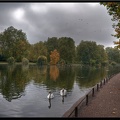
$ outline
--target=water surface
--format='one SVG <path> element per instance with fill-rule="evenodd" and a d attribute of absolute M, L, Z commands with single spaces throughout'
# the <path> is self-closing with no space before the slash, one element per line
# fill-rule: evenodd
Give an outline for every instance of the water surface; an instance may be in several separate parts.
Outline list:
<path fill-rule="evenodd" d="M 66 66 L 68 67 L 62 66 L 42 66 L 42 67 L 35 65 L 21 66 L 23 65 L 15 65 L 11 66 L 7 65 L 0 65 L 0 117 L 62 117 L 62 116 L 77 100 L 83 96 L 95 85 L 101 80 L 105 78 L 106 76 L 119 72 L 119 67 L 114 67 L 108 68 L 106 67 L 97 69 L 93 68 L 77 66 Z M 63 98 L 60 95 L 60 90 L 64 87 L 67 91 L 67 96 Z M 50 90 L 54 93 L 54 98 L 50 101 L 47 99 L 48 91 Z"/>

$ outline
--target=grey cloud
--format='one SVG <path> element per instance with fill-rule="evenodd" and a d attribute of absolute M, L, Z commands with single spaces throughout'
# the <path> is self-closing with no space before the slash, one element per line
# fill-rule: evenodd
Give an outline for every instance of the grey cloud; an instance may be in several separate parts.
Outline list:
<path fill-rule="evenodd" d="M 47 7 L 47 11 L 43 13 L 41 12 L 36 12 L 31 10 L 30 7 L 30 3 L 18 3 L 12 4 L 4 3 L 0 3 L 0 19 L 1 17 L 0 26 L 3 26 L 0 30 L 1 31 L 7 26 L 13 25 L 18 29 L 22 29 L 27 35 L 27 37 L 30 43 L 35 43 L 39 41 L 43 41 L 47 40 L 48 37 L 70 37 L 74 39 L 77 46 L 79 44 L 81 40 L 90 40 L 95 41 L 100 44 L 102 44 L 106 46 L 110 46 L 112 45 L 114 40 L 116 40 L 115 38 L 110 35 L 113 34 L 114 30 L 112 27 L 113 22 L 111 20 L 111 16 L 109 16 L 105 7 L 100 5 L 99 5 L 92 7 L 89 5 L 84 4 L 80 3 L 75 4 L 71 7 L 67 6 L 67 4 L 65 8 L 65 4 L 63 7 L 58 3 L 54 5 L 48 5 L 44 3 L 38 3 L 41 4 L 45 7 Z M 13 21 L 9 18 L 11 18 L 10 11 L 13 11 L 18 8 L 23 8 L 25 11 L 25 23 L 14 21 L 16 20 Z"/>

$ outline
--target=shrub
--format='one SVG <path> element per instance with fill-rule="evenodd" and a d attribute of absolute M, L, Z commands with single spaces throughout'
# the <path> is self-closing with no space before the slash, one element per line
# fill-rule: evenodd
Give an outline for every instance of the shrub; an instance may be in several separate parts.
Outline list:
<path fill-rule="evenodd" d="M 111 65 L 114 65 L 112 66 L 116 65 L 116 62 L 112 61 L 114 62 L 111 62 Z"/>
<path fill-rule="evenodd" d="M 29 64 L 29 60 L 27 58 L 23 58 L 22 61 L 23 66 L 24 65 L 28 65 Z"/>
<path fill-rule="evenodd" d="M 60 62 L 61 65 L 65 65 L 65 60 L 63 59 L 61 59 Z"/>
<path fill-rule="evenodd" d="M 47 63 L 47 59 L 46 56 L 39 56 L 37 60 L 37 64 L 42 65 Z"/>
<path fill-rule="evenodd" d="M 103 66 L 107 66 L 108 65 L 108 61 L 104 61 L 100 64 Z"/>
<path fill-rule="evenodd" d="M 14 57 L 9 57 L 7 60 L 8 64 L 14 64 L 15 62 L 15 61 Z"/>

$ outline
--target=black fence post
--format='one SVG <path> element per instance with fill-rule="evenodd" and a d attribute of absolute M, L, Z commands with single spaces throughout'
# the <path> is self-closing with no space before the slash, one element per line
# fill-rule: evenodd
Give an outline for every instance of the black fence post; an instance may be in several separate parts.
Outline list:
<path fill-rule="evenodd" d="M 104 80 L 104 86 L 105 84 L 105 78 Z"/>
<path fill-rule="evenodd" d="M 86 96 L 86 105 L 88 105 L 88 93 Z"/>
<path fill-rule="evenodd" d="M 92 96 L 94 96 L 94 88 L 92 88 Z"/>
<path fill-rule="evenodd" d="M 78 109 L 76 105 L 75 110 L 75 117 L 78 117 Z"/>

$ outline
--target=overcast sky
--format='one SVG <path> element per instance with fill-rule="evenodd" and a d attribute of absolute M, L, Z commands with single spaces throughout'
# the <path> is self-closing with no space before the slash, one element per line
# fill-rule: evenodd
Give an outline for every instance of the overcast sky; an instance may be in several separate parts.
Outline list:
<path fill-rule="evenodd" d="M 113 47 L 114 45 L 113 41 L 116 41 L 117 39 L 110 35 L 115 33 L 113 28 L 112 27 L 113 21 L 110 19 L 112 18 L 107 12 L 106 8 L 98 3 L 94 3 L 94 2 L 89 3 L 85 2 L 86 3 L 80 2 L 62 2 L 49 2 L 51 3 L 45 2 L 37 2 L 39 3 L 31 2 L 23 2 L 17 3 L 10 2 L 12 3 L 4 2 L 6 3 L 1 2 L 0 5 L 0 32 L 2 32 L 9 27 L 12 26 L 17 29 L 22 29 L 22 31 L 26 33 L 29 43 L 33 44 L 40 41 L 47 41 L 48 37 L 58 37 L 56 38 L 65 37 L 72 37 L 75 42 L 76 47 L 80 42 L 81 40 L 94 41 L 98 44 L 104 45 L 106 47 Z"/>

